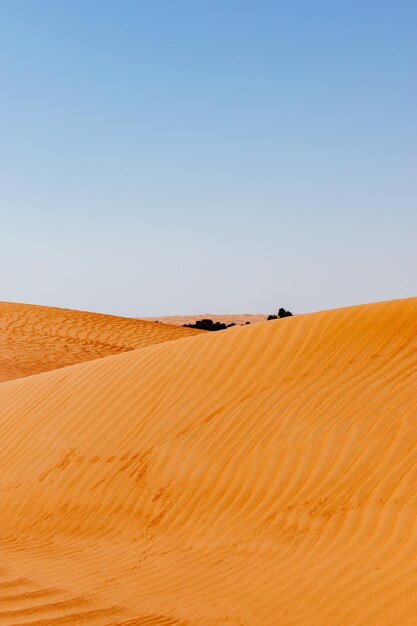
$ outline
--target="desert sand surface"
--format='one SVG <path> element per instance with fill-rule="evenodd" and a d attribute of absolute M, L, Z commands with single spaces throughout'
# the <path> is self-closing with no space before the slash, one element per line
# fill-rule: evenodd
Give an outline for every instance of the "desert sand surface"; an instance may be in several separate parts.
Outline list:
<path fill-rule="evenodd" d="M 67 624 L 106 626 L 296 626 L 409 625 L 417 623 L 417 298 L 326 311 L 182 338 L 0 384 L 0 625 L 57 626 Z"/>
<path fill-rule="evenodd" d="M 151 323 L 136 319 L 49 307 L 14 303 L 0 302 L 0 382 L 38 373 L 130 350 L 160 342 L 172 340 L 198 332 L 194 329 L 179 329 L 168 325 Z"/>
<path fill-rule="evenodd" d="M 216 322 L 221 322 L 227 324 L 233 323 L 237 325 L 243 325 L 247 322 L 254 323 L 265 321 L 268 316 L 267 314 L 214 314 L 208 313 L 204 314 L 188 315 L 150 317 L 140 318 L 149 321 L 159 321 L 163 323 L 181 326 L 185 324 L 195 323 L 197 320 L 210 319 Z"/>

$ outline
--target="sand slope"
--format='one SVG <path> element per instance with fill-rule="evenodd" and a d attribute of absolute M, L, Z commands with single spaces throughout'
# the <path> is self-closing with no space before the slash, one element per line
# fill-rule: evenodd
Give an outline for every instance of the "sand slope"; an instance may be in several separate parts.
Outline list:
<path fill-rule="evenodd" d="M 163 324 L 153 324 L 142 320 L 42 306 L 0 302 L 0 381 L 9 380 L 58 368 L 134 349 L 152 344 L 175 339 L 198 332 L 192 329 L 180 329 Z"/>
<path fill-rule="evenodd" d="M 125 625 L 251 625 L 292 626 L 417 624 L 417 427 L 417 298 L 311 314 L 182 339 L 0 385 L 0 546 L 3 568 L 0 572 L 0 624 L 52 626 L 63 624 Z"/>

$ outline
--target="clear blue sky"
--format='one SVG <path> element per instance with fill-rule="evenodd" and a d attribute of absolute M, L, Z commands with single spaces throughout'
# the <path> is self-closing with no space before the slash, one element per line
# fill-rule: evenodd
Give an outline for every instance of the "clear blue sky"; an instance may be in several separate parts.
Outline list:
<path fill-rule="evenodd" d="M 180 313 L 273 311 L 281 306 L 300 312 L 413 295 L 417 293 L 417 3 L 413 0 L 270 0 L 0 0 L 0 300 L 28 302 L 136 316 Z"/>

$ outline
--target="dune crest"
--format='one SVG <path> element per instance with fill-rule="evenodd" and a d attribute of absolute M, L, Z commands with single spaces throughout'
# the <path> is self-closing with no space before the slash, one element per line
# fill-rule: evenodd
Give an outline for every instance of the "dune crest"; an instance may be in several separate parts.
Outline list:
<path fill-rule="evenodd" d="M 14 303 L 0 302 L 0 382 L 55 369 L 165 341 L 169 341 L 201 332 L 185 328 L 178 328 L 171 325 L 150 323 L 142 320 L 50 307 Z"/>
<path fill-rule="evenodd" d="M 54 626 L 62 624 L 90 624 L 103 626 L 178 625 L 266 626 L 395 625 L 414 624 L 417 611 L 417 494 L 417 431 L 415 422 L 417 401 L 417 297 L 305 315 L 159 344 L 0 385 L 0 541 L 3 569 L 0 573 L 0 624 Z"/>
<path fill-rule="evenodd" d="M 243 325 L 247 323 L 256 323 L 266 321 L 268 315 L 260 313 L 261 314 L 218 314 L 204 313 L 206 314 L 182 315 L 165 316 L 155 317 L 146 317 L 141 319 L 152 321 L 159 321 L 168 324 L 182 326 L 185 324 L 192 324 L 199 320 L 208 319 L 226 324 L 230 324 Z"/>

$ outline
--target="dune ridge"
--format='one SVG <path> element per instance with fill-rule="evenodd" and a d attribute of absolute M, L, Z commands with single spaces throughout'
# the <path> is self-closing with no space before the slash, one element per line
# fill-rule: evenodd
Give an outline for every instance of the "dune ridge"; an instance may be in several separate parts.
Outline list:
<path fill-rule="evenodd" d="M 417 494 L 417 431 L 415 425 L 417 398 L 417 297 L 310 314 L 162 343 L 0 385 L 0 541 L 3 569 L 0 573 L 0 624 L 43 626 L 84 623 L 105 626 L 164 624 L 253 626 L 414 624 L 417 611 Z"/>
<path fill-rule="evenodd" d="M 0 302 L 0 382 L 55 369 L 165 341 L 173 340 L 200 332 L 193 329 L 181 328 L 165 324 L 157 324 L 133 318 L 129 318 L 43 306 L 14 303 Z"/>
<path fill-rule="evenodd" d="M 243 325 L 247 322 L 252 323 L 262 322 L 267 320 L 268 314 L 216 314 L 206 313 L 204 314 L 180 315 L 153 317 L 145 317 L 141 319 L 149 321 L 159 321 L 163 323 L 181 326 L 185 324 L 195 323 L 196 321 L 204 319 L 211 319 L 211 320 L 227 324 L 234 323 L 238 325 Z"/>

